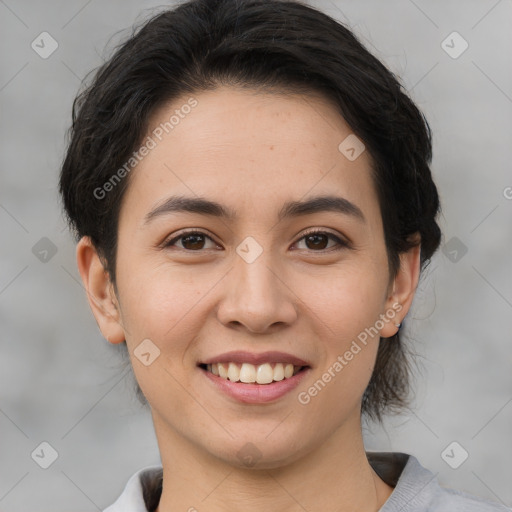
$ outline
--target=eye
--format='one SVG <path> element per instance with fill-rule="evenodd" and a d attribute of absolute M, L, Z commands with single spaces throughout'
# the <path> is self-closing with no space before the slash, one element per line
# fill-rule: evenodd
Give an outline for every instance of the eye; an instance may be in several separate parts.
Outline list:
<path fill-rule="evenodd" d="M 216 247 L 217 245 L 211 237 L 200 231 L 189 231 L 187 232 L 183 232 L 178 236 L 175 237 L 164 244 L 165 247 L 169 247 L 174 246 L 177 241 L 181 240 L 181 246 L 177 246 L 190 252 L 197 252 L 204 248 L 205 240 L 210 240 Z M 214 246 L 209 248 L 215 248 Z"/>
<path fill-rule="evenodd" d="M 297 241 L 296 244 L 304 240 L 307 249 L 311 249 L 315 252 L 319 252 L 333 247 L 326 247 L 326 244 L 328 244 L 329 239 L 335 241 L 339 247 L 334 250 L 338 250 L 341 248 L 350 246 L 349 244 L 341 239 L 337 236 L 332 233 L 320 230 L 311 230 L 305 234 L 302 238 Z"/>

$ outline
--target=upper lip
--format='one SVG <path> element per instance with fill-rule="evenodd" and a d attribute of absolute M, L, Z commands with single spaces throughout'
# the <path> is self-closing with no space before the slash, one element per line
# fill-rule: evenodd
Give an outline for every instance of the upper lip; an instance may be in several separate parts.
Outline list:
<path fill-rule="evenodd" d="M 198 364 L 208 364 L 232 362 L 241 364 L 244 363 L 249 363 L 255 365 L 266 363 L 290 363 L 296 366 L 310 366 L 309 363 L 293 355 L 277 351 L 269 351 L 261 353 L 256 353 L 245 351 L 231 351 L 209 358 Z"/>

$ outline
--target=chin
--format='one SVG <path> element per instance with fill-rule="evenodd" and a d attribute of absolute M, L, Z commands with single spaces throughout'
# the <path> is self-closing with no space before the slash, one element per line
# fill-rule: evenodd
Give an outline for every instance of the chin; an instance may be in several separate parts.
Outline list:
<path fill-rule="evenodd" d="M 245 441 L 237 441 L 223 451 L 211 454 L 229 465 L 240 469 L 257 470 L 263 470 L 274 469 L 284 467 L 295 462 L 301 458 L 306 451 L 303 443 L 298 450 L 297 443 L 291 442 L 289 438 L 280 442 L 275 440 L 271 441 L 267 440 L 262 436 L 261 441 L 253 441 L 248 435 Z"/>

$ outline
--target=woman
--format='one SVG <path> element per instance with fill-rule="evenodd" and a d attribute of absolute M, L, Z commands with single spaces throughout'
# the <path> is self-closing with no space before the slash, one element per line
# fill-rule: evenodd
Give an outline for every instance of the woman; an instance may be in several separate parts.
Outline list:
<path fill-rule="evenodd" d="M 92 310 L 105 339 L 114 344 L 126 344 L 142 399 L 149 402 L 163 466 L 144 468 L 135 474 L 109 512 L 201 510 L 349 511 L 499 511 L 503 506 L 440 487 L 434 475 L 409 454 L 365 452 L 361 429 L 362 416 L 381 422 L 383 414 L 407 405 L 409 363 L 398 332 L 413 300 L 420 274 L 440 244 L 438 193 L 430 172 L 431 144 L 429 126 L 392 74 L 361 46 L 350 31 L 326 15 L 298 2 L 253 0 L 192 0 L 152 18 L 102 66 L 90 87 L 76 100 L 70 145 L 62 168 L 60 188 L 66 213 L 77 238 L 77 262 Z"/>

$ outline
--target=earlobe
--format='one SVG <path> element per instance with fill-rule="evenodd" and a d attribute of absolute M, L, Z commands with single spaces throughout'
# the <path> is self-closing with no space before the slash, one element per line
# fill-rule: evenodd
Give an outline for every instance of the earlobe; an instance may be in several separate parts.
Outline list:
<path fill-rule="evenodd" d="M 83 237 L 77 244 L 76 252 L 77 264 L 87 296 L 88 301 L 97 323 L 104 337 L 111 343 L 119 343 L 125 340 L 124 330 L 121 324 L 121 319 L 119 307 L 108 273 L 105 269 L 97 252 L 89 237 Z"/>
<path fill-rule="evenodd" d="M 392 291 L 386 301 L 386 310 L 385 315 L 389 319 L 381 331 L 381 337 L 385 338 L 390 337 L 396 334 L 399 328 L 396 324 L 401 324 L 404 318 L 409 310 L 414 298 L 420 275 L 420 256 L 421 246 L 419 242 L 418 244 L 406 252 L 400 254 L 400 268 L 393 282 Z"/>

